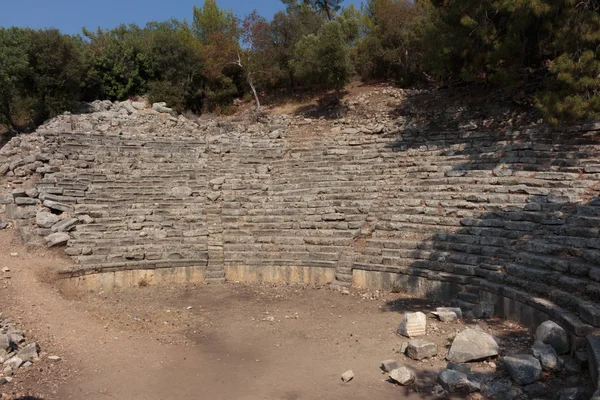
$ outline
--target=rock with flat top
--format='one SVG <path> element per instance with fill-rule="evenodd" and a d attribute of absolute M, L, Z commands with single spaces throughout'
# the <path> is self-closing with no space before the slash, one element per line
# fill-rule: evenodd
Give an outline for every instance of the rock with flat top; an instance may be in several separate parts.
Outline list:
<path fill-rule="evenodd" d="M 69 234 L 65 232 L 57 232 L 49 235 L 45 237 L 45 240 L 48 247 L 52 247 L 66 244 L 70 238 Z"/>
<path fill-rule="evenodd" d="M 347 382 L 351 381 L 354 377 L 354 374 L 352 370 L 347 370 L 349 371 L 344 372 L 341 377 L 342 381 Z"/>
<path fill-rule="evenodd" d="M 448 361 L 459 363 L 481 360 L 498 355 L 499 346 L 498 345 L 492 336 L 482 331 L 471 329 L 466 329 L 456 336 L 446 357 Z"/>
<path fill-rule="evenodd" d="M 411 337 L 421 336 L 426 334 L 426 317 L 424 313 L 420 312 L 410 313 L 405 314 L 402 321 L 397 329 L 398 333 L 404 336 Z"/>
<path fill-rule="evenodd" d="M 36 223 L 38 227 L 46 229 L 50 228 L 55 224 L 60 221 L 60 218 L 56 215 L 46 211 L 41 211 L 36 214 Z"/>
<path fill-rule="evenodd" d="M 411 385 L 415 380 L 415 375 L 407 368 L 403 366 L 399 368 L 393 369 L 389 374 L 389 378 L 393 381 L 403 386 Z"/>
<path fill-rule="evenodd" d="M 391 360 L 386 360 L 382 362 L 381 367 L 381 369 L 385 372 L 390 372 L 394 369 L 398 368 L 398 364 L 396 360 L 395 360 L 389 359 Z"/>
<path fill-rule="evenodd" d="M 443 388 L 447 391 L 451 393 L 461 393 L 466 394 L 476 392 L 481 390 L 481 385 L 477 382 L 471 381 L 466 374 L 459 371 L 451 370 L 447 369 L 442 371 L 438 377 L 438 381 Z"/>
<path fill-rule="evenodd" d="M 406 353 L 407 356 L 415 360 L 419 360 L 436 356 L 438 353 L 438 348 L 436 344 L 425 340 L 419 339 L 414 339 L 409 341 Z"/>

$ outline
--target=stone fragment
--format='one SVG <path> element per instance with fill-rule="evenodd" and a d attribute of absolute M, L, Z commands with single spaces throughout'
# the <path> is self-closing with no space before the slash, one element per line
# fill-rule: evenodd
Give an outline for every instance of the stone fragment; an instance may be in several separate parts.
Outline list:
<path fill-rule="evenodd" d="M 561 367 L 558 357 L 555 350 L 551 345 L 540 342 L 535 342 L 532 348 L 533 353 L 534 357 L 539 359 L 543 369 L 555 372 L 560 371 Z"/>
<path fill-rule="evenodd" d="M 66 244 L 70 238 L 69 234 L 65 232 L 57 232 L 49 235 L 45 237 L 45 240 L 48 247 L 52 247 L 54 246 Z"/>
<path fill-rule="evenodd" d="M 71 212 L 74 210 L 73 206 L 61 203 L 56 201 L 50 200 L 45 200 L 44 199 L 43 204 L 45 207 L 59 211 L 66 212 Z"/>
<path fill-rule="evenodd" d="M 535 336 L 535 340 L 551 345 L 555 350 L 558 355 L 564 354 L 569 351 L 569 341 L 568 336 L 565 330 L 554 322 L 549 320 L 544 322 L 538 326 Z"/>
<path fill-rule="evenodd" d="M 344 372 L 341 377 L 342 381 L 347 382 L 351 381 L 354 377 L 354 374 L 352 370 L 347 370 L 349 371 Z"/>
<path fill-rule="evenodd" d="M 381 369 L 385 372 L 390 372 L 394 369 L 398 368 L 398 364 L 396 360 L 395 360 L 389 359 L 391 360 L 386 360 L 382 362 L 381 367 Z"/>
<path fill-rule="evenodd" d="M 54 232 L 67 232 L 71 230 L 78 224 L 79 220 L 76 218 L 67 218 L 63 220 L 58 222 L 51 227 L 51 231 Z"/>
<path fill-rule="evenodd" d="M 219 192 L 210 192 L 207 194 L 207 198 L 212 201 L 216 201 L 221 195 L 221 193 Z"/>
<path fill-rule="evenodd" d="M 13 370 L 15 370 L 19 368 L 23 363 L 23 360 L 16 356 L 13 356 L 13 357 L 4 362 L 3 366 L 5 367 L 9 367 Z"/>
<path fill-rule="evenodd" d="M 61 357 L 60 356 L 56 356 L 53 355 L 49 356 L 46 358 L 50 361 L 57 362 L 57 361 L 61 361 Z"/>
<path fill-rule="evenodd" d="M 56 215 L 46 211 L 41 211 L 36 214 L 36 223 L 38 227 L 46 229 L 50 228 L 59 221 L 60 221 L 60 218 Z"/>
<path fill-rule="evenodd" d="M 441 372 L 438 377 L 438 381 L 445 390 L 451 393 L 461 393 L 466 394 L 475 392 L 481 390 L 481 385 L 477 382 L 471 381 L 466 374 L 458 371 L 446 369 Z"/>
<path fill-rule="evenodd" d="M 466 329 L 456 336 L 446 357 L 448 361 L 459 363 L 481 360 L 498 355 L 498 345 L 492 336 L 482 331 L 471 329 Z"/>
<path fill-rule="evenodd" d="M 17 357 L 21 358 L 24 362 L 31 361 L 39 358 L 38 354 L 39 350 L 39 346 L 37 342 L 33 342 L 25 346 L 17 352 Z"/>
<path fill-rule="evenodd" d="M 437 312 L 432 312 L 433 315 L 437 316 L 440 321 L 443 322 L 451 322 L 457 320 L 457 316 L 456 313 L 452 312 L 441 312 L 435 311 Z"/>
<path fill-rule="evenodd" d="M 399 368 L 393 369 L 389 374 L 389 378 L 393 381 L 401 385 L 406 386 L 414 383 L 415 379 L 415 375 L 407 368 L 403 366 Z"/>
<path fill-rule="evenodd" d="M 409 341 L 406 353 L 407 356 L 415 360 L 419 360 L 436 356 L 438 353 L 438 348 L 436 344 L 431 342 L 426 341 L 421 339 L 414 339 Z"/>
<path fill-rule="evenodd" d="M 426 334 L 426 317 L 424 313 L 420 312 L 410 313 L 405 314 L 402 321 L 397 329 L 398 333 L 404 336 L 410 337 L 421 336 Z"/>
<path fill-rule="evenodd" d="M 504 357 L 504 362 L 513 381 L 520 385 L 527 385 L 535 382 L 542 376 L 542 367 L 538 359 L 529 355 L 516 355 L 514 356 L 508 356 Z"/>
<path fill-rule="evenodd" d="M 402 354 L 405 354 L 406 350 L 408 346 L 408 342 L 402 342 L 399 347 L 398 352 Z"/>
<path fill-rule="evenodd" d="M 454 313 L 458 319 L 462 319 L 463 317 L 461 308 L 457 307 L 437 307 L 436 310 L 437 313 L 444 312 L 444 313 L 449 312 Z"/>

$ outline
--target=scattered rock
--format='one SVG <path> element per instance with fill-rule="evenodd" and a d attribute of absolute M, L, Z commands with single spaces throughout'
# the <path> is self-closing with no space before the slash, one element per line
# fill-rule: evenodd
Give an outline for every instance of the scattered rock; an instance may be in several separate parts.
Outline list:
<path fill-rule="evenodd" d="M 466 374 L 458 371 L 446 369 L 441 372 L 438 378 L 438 381 L 445 390 L 451 393 L 472 393 L 480 390 L 481 386 L 478 382 L 474 382 L 470 380 Z"/>
<path fill-rule="evenodd" d="M 558 357 L 555 350 L 551 345 L 540 342 L 535 342 L 532 348 L 533 353 L 534 357 L 539 359 L 543 369 L 555 372 L 560 371 L 561 367 Z"/>
<path fill-rule="evenodd" d="M 518 385 L 527 385 L 535 382 L 542 376 L 542 367 L 539 361 L 535 357 L 528 355 L 516 355 L 514 356 L 508 356 L 504 357 L 504 362 L 511 377 Z"/>
<path fill-rule="evenodd" d="M 405 314 L 402 321 L 399 326 L 397 330 L 398 333 L 404 336 L 410 337 L 421 336 L 426 334 L 426 317 L 424 313 L 420 312 L 410 313 Z"/>
<path fill-rule="evenodd" d="M 406 386 L 414 383 L 415 379 L 415 375 L 407 368 L 403 366 L 404 367 L 397 368 L 390 371 L 389 378 L 393 381 L 401 385 Z"/>
<path fill-rule="evenodd" d="M 67 232 L 71 230 L 78 224 L 79 220 L 76 218 L 68 218 L 54 224 L 51 228 L 52 232 Z"/>
<path fill-rule="evenodd" d="M 52 355 L 50 356 L 49 356 L 46 358 L 50 361 L 56 362 L 61 361 L 62 358 L 60 356 L 56 356 Z"/>
<path fill-rule="evenodd" d="M 440 321 L 443 322 L 452 322 L 458 319 L 456 313 L 452 312 L 436 311 L 437 312 L 432 312 L 433 315 L 437 316 Z"/>
<path fill-rule="evenodd" d="M 472 371 L 471 367 L 467 364 L 461 364 L 450 362 L 449 361 L 446 368 L 452 370 L 458 371 L 466 374 L 469 375 L 473 372 Z"/>
<path fill-rule="evenodd" d="M 17 352 L 17 357 L 18 357 L 23 360 L 23 362 L 31 361 L 39 358 L 38 354 L 39 350 L 39 346 L 37 342 L 33 342 L 25 346 Z"/>
<path fill-rule="evenodd" d="M 555 350 L 558 355 L 564 354 L 569 351 L 569 341 L 568 336 L 565 330 L 554 322 L 549 320 L 539 325 L 536 331 L 535 340 L 541 342 L 551 345 Z"/>
<path fill-rule="evenodd" d="M 15 370 L 19 368 L 23 363 L 23 360 L 16 356 L 13 357 L 4 362 L 4 367 L 9 367 L 13 370 Z"/>
<path fill-rule="evenodd" d="M 407 356 L 415 360 L 419 360 L 436 356 L 438 353 L 438 348 L 436 344 L 431 342 L 426 341 L 421 339 L 414 339 L 409 341 L 406 352 Z"/>
<path fill-rule="evenodd" d="M 354 377 L 354 374 L 352 370 L 347 370 L 349 371 L 344 372 L 341 377 L 342 381 L 347 382 L 351 381 Z"/>
<path fill-rule="evenodd" d="M 541 383 L 532 383 L 534 384 L 527 385 L 523 387 L 523 390 L 525 394 L 527 394 L 530 398 L 543 397 L 547 395 L 548 393 L 548 388 L 545 384 Z"/>
<path fill-rule="evenodd" d="M 459 363 L 481 360 L 498 355 L 499 346 L 498 345 L 492 336 L 482 331 L 474 330 L 468 328 L 456 336 L 446 357 L 448 361 Z"/>
<path fill-rule="evenodd" d="M 36 223 L 38 227 L 46 229 L 50 228 L 55 224 L 60 221 L 60 218 L 56 215 L 46 211 L 41 211 L 36 214 Z"/>
<path fill-rule="evenodd" d="M 190 188 L 185 186 L 178 186 L 180 187 L 175 187 L 171 188 L 170 193 L 172 196 L 181 198 L 190 197 L 194 191 Z"/>
<path fill-rule="evenodd" d="M 4 334 L 0 334 L 0 350 L 5 350 L 9 348 L 10 346 L 10 341 L 8 335 Z"/>
<path fill-rule="evenodd" d="M 70 238 L 69 234 L 65 232 L 57 232 L 49 235 L 45 237 L 45 240 L 48 247 L 52 247 L 54 246 L 66 244 Z"/>
<path fill-rule="evenodd" d="M 385 372 L 390 372 L 394 369 L 398 368 L 398 364 L 396 360 L 395 360 L 389 359 L 391 360 L 386 360 L 382 362 L 381 367 L 381 369 Z"/>

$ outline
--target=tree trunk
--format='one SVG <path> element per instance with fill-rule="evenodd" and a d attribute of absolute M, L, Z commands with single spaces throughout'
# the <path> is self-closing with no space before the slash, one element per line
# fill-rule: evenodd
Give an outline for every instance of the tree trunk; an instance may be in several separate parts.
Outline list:
<path fill-rule="evenodd" d="M 327 16 L 328 20 L 330 21 L 334 20 L 333 19 L 329 5 L 328 1 L 326 0 L 324 0 L 323 3 Z"/>
<path fill-rule="evenodd" d="M 261 107 L 259 98 L 256 90 L 254 85 L 252 77 L 250 73 L 248 73 L 247 76 L 247 81 L 253 93 L 256 104 L 256 111 L 259 112 Z"/>

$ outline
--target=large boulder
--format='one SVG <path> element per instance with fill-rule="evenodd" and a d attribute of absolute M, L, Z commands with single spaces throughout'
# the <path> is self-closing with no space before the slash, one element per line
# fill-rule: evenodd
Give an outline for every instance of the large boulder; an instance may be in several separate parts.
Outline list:
<path fill-rule="evenodd" d="M 551 345 L 555 350 L 558 355 L 564 354 L 569 352 L 569 341 L 567 333 L 564 329 L 554 322 L 549 320 L 539 325 L 536 331 L 535 340 L 544 343 Z"/>
<path fill-rule="evenodd" d="M 456 363 L 464 363 L 464 362 L 481 360 L 498 355 L 498 345 L 492 336 L 482 331 L 471 329 L 467 329 L 456 336 L 446 357 L 448 361 Z"/>
<path fill-rule="evenodd" d="M 510 356 L 504 357 L 504 362 L 510 375 L 514 382 L 520 385 L 526 385 L 536 382 L 542 375 L 542 367 L 538 359 L 530 355 L 516 355 L 514 356 Z"/>
<path fill-rule="evenodd" d="M 420 311 L 415 313 L 409 313 L 405 314 L 402 321 L 397 329 L 398 333 L 404 336 L 410 337 L 421 336 L 426 334 L 426 315 Z"/>

